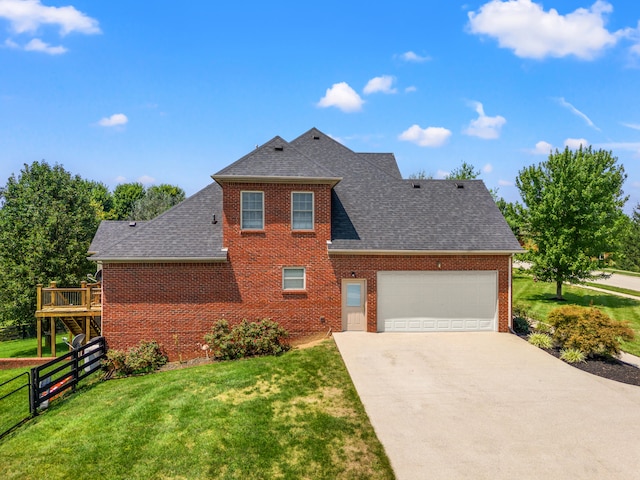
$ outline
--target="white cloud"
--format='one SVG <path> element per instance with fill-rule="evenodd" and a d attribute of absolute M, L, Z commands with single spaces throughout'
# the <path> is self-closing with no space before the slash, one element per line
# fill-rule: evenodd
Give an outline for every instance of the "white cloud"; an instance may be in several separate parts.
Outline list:
<path fill-rule="evenodd" d="M 493 166 L 490 164 L 486 164 L 482 169 L 483 172 L 486 173 L 491 173 L 493 170 Z"/>
<path fill-rule="evenodd" d="M 66 35 L 72 32 L 77 32 L 87 34 L 96 34 L 101 32 L 98 25 L 98 21 L 77 10 L 73 6 L 53 7 L 41 5 L 40 0 L 1 0 L 0 5 L 0 18 L 4 18 L 10 21 L 13 30 L 17 33 L 35 33 L 42 25 L 54 25 L 59 27 L 61 35 Z"/>
<path fill-rule="evenodd" d="M 34 38 L 25 45 L 24 48 L 25 51 L 36 51 L 46 53 L 52 55 L 57 55 L 62 54 L 67 52 L 67 48 L 60 46 L 52 46 L 48 44 L 37 38 Z"/>
<path fill-rule="evenodd" d="M 400 59 L 407 62 L 416 63 L 422 63 L 430 60 L 432 59 L 428 56 L 421 56 L 412 51 L 408 51 L 398 56 Z"/>
<path fill-rule="evenodd" d="M 540 141 L 536 143 L 535 147 L 532 151 L 533 154 L 540 155 L 548 155 L 552 152 L 553 148 L 553 145 L 545 141 Z"/>
<path fill-rule="evenodd" d="M 395 80 L 394 76 L 385 75 L 380 76 L 372 78 L 368 82 L 364 88 L 363 93 L 367 95 L 378 92 L 388 94 L 393 94 L 398 93 L 396 89 L 392 87 Z"/>
<path fill-rule="evenodd" d="M 622 150 L 629 151 L 634 153 L 636 158 L 640 158 L 640 142 L 611 142 L 607 143 L 602 143 L 593 146 L 600 148 L 607 150 Z"/>
<path fill-rule="evenodd" d="M 512 49 L 518 57 L 541 59 L 548 57 L 563 57 L 571 55 L 587 60 L 592 59 L 606 48 L 614 45 L 625 32 L 609 32 L 605 27 L 606 15 L 614 9 L 611 4 L 602 0 L 598 0 L 588 9 L 580 8 L 563 16 L 555 9 L 544 10 L 542 4 L 535 3 L 530 0 L 511 0 L 507 1 L 491 0 L 483 5 L 477 12 L 469 12 L 468 28 L 471 33 L 485 35 L 496 38 L 500 47 Z"/>
<path fill-rule="evenodd" d="M 144 184 L 142 185 L 147 185 L 154 184 L 156 181 L 156 179 L 152 177 L 147 175 L 143 175 L 137 179 L 138 182 Z"/>
<path fill-rule="evenodd" d="M 627 123 L 621 122 L 622 125 L 629 128 L 636 130 L 640 130 L 640 124 Z"/>
<path fill-rule="evenodd" d="M 105 117 L 101 119 L 97 124 L 104 127 L 112 127 L 117 126 L 124 125 L 129 122 L 127 116 L 121 113 L 117 113 L 119 114 L 114 114 L 109 117 Z"/>
<path fill-rule="evenodd" d="M 360 111 L 364 102 L 360 96 L 345 82 L 333 84 L 331 88 L 327 89 L 325 96 L 318 102 L 317 106 L 322 108 L 333 107 L 339 108 L 341 110 L 348 113 Z"/>
<path fill-rule="evenodd" d="M 416 86 L 408 86 L 410 87 L 406 87 L 404 91 L 406 92 L 404 93 L 410 93 L 418 91 Z"/>
<path fill-rule="evenodd" d="M 589 144 L 589 143 L 586 139 L 582 138 L 578 139 L 572 138 L 567 138 L 564 142 L 565 147 L 569 147 L 569 149 L 574 150 L 578 150 L 581 146 L 584 148 L 590 145 Z"/>
<path fill-rule="evenodd" d="M 596 126 L 588 116 L 579 110 L 570 103 L 566 101 L 563 97 L 561 97 L 556 99 L 560 105 L 570 110 L 572 113 L 581 118 L 591 127 L 597 130 L 597 131 L 601 131 L 599 127 Z"/>
<path fill-rule="evenodd" d="M 501 186 L 509 187 L 514 185 L 513 182 L 512 182 L 505 180 L 500 179 L 498 182 L 498 185 Z"/>
<path fill-rule="evenodd" d="M 438 147 L 443 145 L 446 143 L 452 132 L 446 128 L 440 127 L 429 127 L 422 129 L 419 125 L 415 124 L 399 135 L 399 140 L 411 142 L 423 147 Z"/>
<path fill-rule="evenodd" d="M 633 188 L 640 188 L 640 182 L 632 182 L 632 184 L 631 184 Z"/>
<path fill-rule="evenodd" d="M 127 178 L 123 176 L 118 176 L 115 178 L 115 182 L 118 183 L 118 184 L 127 182 Z"/>
<path fill-rule="evenodd" d="M 474 136 L 484 139 L 497 139 L 500 135 L 502 126 L 506 123 L 506 119 L 499 115 L 492 117 L 485 115 L 483 105 L 479 102 L 472 102 L 472 104 L 479 116 L 477 119 L 471 121 L 468 128 L 464 130 L 465 135 Z"/>
<path fill-rule="evenodd" d="M 450 172 L 448 171 L 440 170 L 439 168 L 436 173 L 435 178 L 439 179 L 443 179 L 449 176 Z"/>

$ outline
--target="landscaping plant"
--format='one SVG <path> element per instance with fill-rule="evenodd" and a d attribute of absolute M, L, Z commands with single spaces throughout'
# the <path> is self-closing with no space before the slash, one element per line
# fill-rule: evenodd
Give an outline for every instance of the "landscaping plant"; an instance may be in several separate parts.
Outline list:
<path fill-rule="evenodd" d="M 568 363 L 581 363 L 586 362 L 586 355 L 578 349 L 565 349 L 561 351 L 560 359 Z"/>
<path fill-rule="evenodd" d="M 528 338 L 528 342 L 533 345 L 540 348 L 545 349 L 551 349 L 553 346 L 553 342 L 552 338 L 548 335 L 544 333 L 539 333 L 537 332 L 532 334 Z"/>
<path fill-rule="evenodd" d="M 103 362 L 103 367 L 106 371 L 105 377 L 108 378 L 114 375 L 119 377 L 131 375 L 149 373 L 158 369 L 162 366 L 167 363 L 167 357 L 163 352 L 160 345 L 154 341 L 141 341 L 138 346 L 132 347 L 127 351 L 110 349 L 107 353 L 105 360 Z"/>
<path fill-rule="evenodd" d="M 258 322 L 249 322 L 245 320 L 230 328 L 227 320 L 220 320 L 215 323 L 210 334 L 205 335 L 204 339 L 210 348 L 214 359 L 227 360 L 248 357 L 268 355 L 277 355 L 287 351 L 291 348 L 285 340 L 289 333 L 276 322 L 268 319 L 264 319 Z"/>
<path fill-rule="evenodd" d="M 553 329 L 553 340 L 563 349 L 578 349 L 588 357 L 599 356 L 614 356 L 620 353 L 620 340 L 632 340 L 635 332 L 628 326 L 628 322 L 615 321 L 597 308 L 588 308 L 573 306 L 564 306 L 552 310 L 548 316 L 548 321 Z"/>

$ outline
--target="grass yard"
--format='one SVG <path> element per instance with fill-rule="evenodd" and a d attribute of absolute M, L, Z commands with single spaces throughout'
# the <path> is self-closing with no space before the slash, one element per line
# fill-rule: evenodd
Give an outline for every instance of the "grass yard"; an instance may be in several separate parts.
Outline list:
<path fill-rule="evenodd" d="M 292 351 L 279 357 L 264 357 L 238 361 L 218 363 L 99 383 L 82 389 L 64 401 L 55 403 L 50 409 L 0 442 L 0 462 L 4 479 L 94 479 L 150 479 L 233 479 L 298 478 L 394 479 L 388 459 L 373 430 L 333 341 L 329 340 L 313 348 Z"/>
<path fill-rule="evenodd" d="M 37 338 L 30 338 L 32 339 L 0 341 L 0 358 L 12 358 L 37 357 Z M 56 337 L 56 352 L 57 356 L 69 352 L 69 347 L 63 342 L 62 338 L 69 335 L 60 333 Z M 43 339 L 42 356 L 50 356 L 51 352 L 50 347 L 45 347 L 45 343 Z"/>
<path fill-rule="evenodd" d="M 0 433 L 10 428 L 23 419 L 29 416 L 29 389 L 26 387 L 0 400 Z M 28 377 L 23 375 L 17 379 L 10 381 L 15 376 L 29 371 L 29 367 L 16 369 L 0 370 L 0 398 L 1 398 L 28 382 Z M 5 385 L 1 385 L 7 382 L 9 382 Z"/>
<path fill-rule="evenodd" d="M 627 320 L 636 333 L 636 337 L 632 342 L 622 342 L 622 350 L 640 357 L 640 301 L 570 285 L 563 286 L 563 295 L 567 301 L 561 302 L 552 299 L 555 295 L 555 283 L 534 282 L 531 276 L 522 273 L 514 272 L 513 279 L 513 304 L 527 304 L 531 313 L 537 319 L 545 319 L 549 312 L 555 308 L 564 305 L 594 306 L 600 309 L 612 318 L 618 320 Z"/>

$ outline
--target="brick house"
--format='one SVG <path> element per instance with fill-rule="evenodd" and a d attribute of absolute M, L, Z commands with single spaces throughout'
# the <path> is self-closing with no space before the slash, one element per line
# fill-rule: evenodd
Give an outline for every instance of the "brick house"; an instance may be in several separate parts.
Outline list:
<path fill-rule="evenodd" d="M 199 345 L 216 320 L 224 318 L 232 322 L 270 318 L 280 323 L 296 338 L 332 331 L 357 330 L 371 332 L 467 331 L 509 331 L 511 319 L 511 256 L 522 250 L 481 180 L 403 180 L 392 153 L 356 153 L 314 128 L 289 143 L 278 136 L 212 176 L 214 182 L 165 213 L 148 222 L 102 222 L 89 250 L 102 269 L 103 333 L 112 348 L 125 348 L 143 339 L 155 339 L 164 345 L 171 359 L 199 356 Z"/>

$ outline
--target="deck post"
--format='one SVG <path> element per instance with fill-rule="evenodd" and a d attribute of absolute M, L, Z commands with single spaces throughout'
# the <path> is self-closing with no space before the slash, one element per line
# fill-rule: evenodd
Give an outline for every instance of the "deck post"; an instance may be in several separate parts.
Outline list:
<path fill-rule="evenodd" d="M 42 358 L 42 325 L 41 318 L 37 316 L 37 356 Z M 43 284 L 37 284 L 37 310 L 42 310 L 42 292 Z"/>
<path fill-rule="evenodd" d="M 37 355 L 38 357 L 42 357 L 42 319 L 39 317 L 37 317 Z"/>
<path fill-rule="evenodd" d="M 90 316 L 86 316 L 85 319 L 85 338 L 84 342 L 85 344 L 89 342 L 90 340 L 90 333 L 91 335 L 90 327 L 91 323 L 90 322 L 91 317 Z"/>
<path fill-rule="evenodd" d="M 51 317 L 50 320 L 50 324 L 51 346 L 51 355 L 52 357 L 56 357 L 56 332 L 55 317 Z"/>

